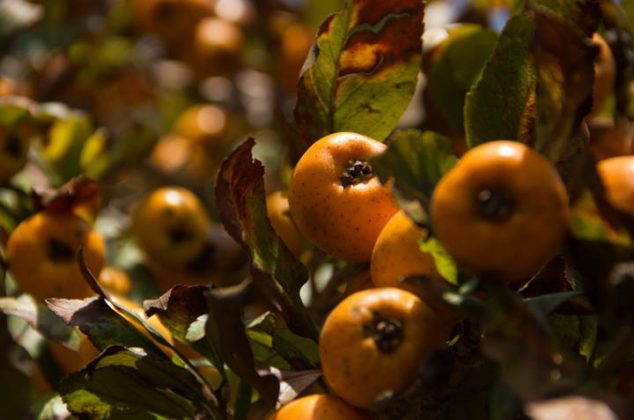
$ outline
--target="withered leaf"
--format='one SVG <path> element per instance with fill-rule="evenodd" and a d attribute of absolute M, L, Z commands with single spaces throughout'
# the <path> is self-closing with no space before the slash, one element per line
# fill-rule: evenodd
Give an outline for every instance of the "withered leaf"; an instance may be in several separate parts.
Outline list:
<path fill-rule="evenodd" d="M 327 18 L 320 27 L 298 83 L 298 100 L 295 110 L 295 117 L 301 136 L 299 151 L 303 151 L 313 142 L 327 134 L 340 131 L 351 131 L 367 135 L 378 140 L 384 140 L 395 127 L 414 94 L 421 60 L 424 2 L 420 0 L 347 0 L 343 10 Z"/>

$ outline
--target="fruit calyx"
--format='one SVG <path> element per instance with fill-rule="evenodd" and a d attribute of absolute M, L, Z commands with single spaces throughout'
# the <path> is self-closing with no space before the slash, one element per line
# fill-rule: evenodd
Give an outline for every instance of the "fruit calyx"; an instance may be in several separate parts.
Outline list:
<path fill-rule="evenodd" d="M 67 244 L 62 242 L 55 239 L 48 240 L 47 255 L 50 260 L 57 263 L 67 263 L 73 261 L 75 257 L 75 251 Z"/>
<path fill-rule="evenodd" d="M 357 160 L 352 159 L 348 161 L 340 179 L 341 183 L 344 188 L 361 183 L 367 182 L 374 176 L 372 168 L 369 162 L 356 159 Z"/>
<path fill-rule="evenodd" d="M 381 353 L 388 354 L 396 350 L 400 345 L 403 339 L 403 324 L 398 320 L 385 318 L 377 313 L 374 313 L 372 323 L 364 328 L 365 335 L 372 338 L 376 346 Z"/>
<path fill-rule="evenodd" d="M 476 197 L 478 212 L 483 218 L 495 221 L 502 221 L 508 219 L 513 212 L 515 206 L 513 200 L 508 197 L 509 196 L 502 191 L 493 189 L 484 189 L 479 191 Z"/>

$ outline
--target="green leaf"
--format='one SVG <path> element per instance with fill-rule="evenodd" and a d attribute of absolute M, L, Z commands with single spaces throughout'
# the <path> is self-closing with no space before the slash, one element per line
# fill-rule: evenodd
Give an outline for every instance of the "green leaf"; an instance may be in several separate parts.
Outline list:
<path fill-rule="evenodd" d="M 0 312 L 18 317 L 26 321 L 32 328 L 48 338 L 64 344 L 70 348 L 77 349 L 79 342 L 79 335 L 74 328 L 67 325 L 45 306 L 37 304 L 29 295 L 23 295 L 18 298 L 0 297 Z"/>
<path fill-rule="evenodd" d="M 451 153 L 451 142 L 445 136 L 432 132 L 422 132 L 415 130 L 405 130 L 396 134 L 385 152 L 371 160 L 373 170 L 384 184 L 393 178 L 396 188 L 404 198 L 417 201 L 426 208 L 436 183 L 456 164 L 457 158 Z"/>
<path fill-rule="evenodd" d="M 427 72 L 427 80 L 424 95 L 425 108 L 431 128 L 452 135 L 464 135 L 464 112 L 465 96 L 479 75 L 489 58 L 496 44 L 497 36 L 495 32 L 475 24 L 464 24 L 448 30 L 449 34 L 447 39 L 434 48 L 429 68 Z"/>
<path fill-rule="evenodd" d="M 492 140 L 515 140 L 520 138 L 530 94 L 534 84 L 534 71 L 528 54 L 535 31 L 535 25 L 528 14 L 520 14 L 511 18 L 499 38 L 492 56 L 482 73 L 480 78 L 473 86 L 467 95 L 465 105 L 465 128 L 467 145 L 471 147 Z"/>
<path fill-rule="evenodd" d="M 583 292 L 572 291 L 574 292 L 565 292 L 548 294 L 525 299 L 524 302 L 534 311 L 541 315 L 548 315 L 563 303 L 574 297 L 583 295 Z"/>
<path fill-rule="evenodd" d="M 536 107 L 535 148 L 548 157 L 551 161 L 559 164 L 565 163 L 583 150 L 582 140 L 574 136 L 579 130 L 582 119 L 590 110 L 591 99 L 594 76 L 594 61 L 596 50 L 585 33 L 565 16 L 561 16 L 536 7 L 532 12 L 535 25 L 535 38 L 530 50 L 535 62 L 536 78 Z"/>
<path fill-rule="evenodd" d="M 83 370 L 65 377 L 59 385 L 60 392 L 70 411 L 76 415 L 82 415 L 97 419 L 134 418 L 146 419 L 165 418 L 193 418 L 197 412 L 212 410 L 205 402 L 198 383 L 190 372 L 171 363 L 164 359 L 147 355 L 140 351 L 133 352 L 119 347 L 110 347 Z"/>
<path fill-rule="evenodd" d="M 253 159 L 252 152 L 254 140 L 250 138 L 230 154 L 223 163 L 217 181 L 215 191 L 216 201 L 219 206 L 220 218 L 228 233 L 247 250 L 251 258 L 251 273 L 255 285 L 268 301 L 279 307 L 290 329 L 296 333 L 316 340 L 318 335 L 317 329 L 303 304 L 299 294 L 300 287 L 308 280 L 308 272 L 305 266 L 295 258 L 274 230 L 267 216 L 263 176 L 264 168 L 261 162 Z"/>
<path fill-rule="evenodd" d="M 334 132 L 345 131 L 357 132 L 379 140 L 385 139 L 395 127 L 414 94 L 421 60 L 421 38 L 423 30 L 424 3 L 420 0 L 348 0 L 344 9 L 325 20 L 319 29 L 316 40 L 306 62 L 298 84 L 298 101 L 295 110 L 295 117 L 302 139 L 298 149 L 302 151 L 319 138 Z"/>
<path fill-rule="evenodd" d="M 77 326 L 84 334 L 88 335 L 92 343 L 100 350 L 112 345 L 119 345 L 129 347 L 140 347 L 151 353 L 166 357 L 156 344 L 146 336 L 135 326 L 109 306 L 103 298 L 89 298 L 80 300 L 49 298 L 47 302 L 48 307 L 67 324 Z"/>
<path fill-rule="evenodd" d="M 441 276 L 451 284 L 458 285 L 459 283 L 458 269 L 456 264 L 439 240 L 434 237 L 429 237 L 420 241 L 419 246 L 422 252 L 431 254 L 434 260 L 436 269 Z"/>
<path fill-rule="evenodd" d="M 186 345 L 191 347 L 205 357 L 217 368 L 222 370 L 223 364 L 219 353 L 204 339 L 204 327 L 207 320 L 208 308 L 204 293 L 208 288 L 204 286 L 176 286 L 165 293 L 158 299 L 144 302 L 144 306 L 147 316 L 157 315 L 163 324 L 169 329 L 175 339 Z"/>

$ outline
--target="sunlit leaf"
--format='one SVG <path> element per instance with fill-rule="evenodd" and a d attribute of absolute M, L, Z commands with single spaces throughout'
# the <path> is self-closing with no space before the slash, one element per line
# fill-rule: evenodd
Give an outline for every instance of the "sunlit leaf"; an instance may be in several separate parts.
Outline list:
<path fill-rule="evenodd" d="M 327 134 L 340 131 L 351 131 L 367 135 L 378 140 L 384 140 L 395 127 L 410 101 L 415 89 L 421 58 L 421 38 L 423 30 L 424 3 L 419 0 L 364 0 L 356 1 L 348 0 L 344 9 L 325 20 L 319 29 L 317 37 L 300 78 L 298 89 L 298 101 L 294 114 L 302 137 L 298 150 L 303 151 L 313 142 Z"/>

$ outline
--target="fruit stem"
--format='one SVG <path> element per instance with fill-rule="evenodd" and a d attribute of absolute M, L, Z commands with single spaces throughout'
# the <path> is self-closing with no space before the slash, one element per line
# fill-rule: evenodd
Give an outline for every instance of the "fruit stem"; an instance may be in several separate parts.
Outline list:
<path fill-rule="evenodd" d="M 345 167 L 341 177 L 341 183 L 344 188 L 364 182 L 366 182 L 371 179 L 374 175 L 372 170 L 372 166 L 367 161 L 355 160 L 350 159 L 347 163 L 347 166 Z"/>

